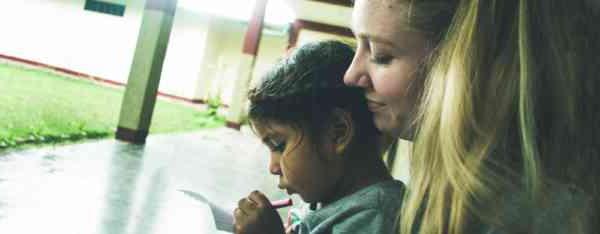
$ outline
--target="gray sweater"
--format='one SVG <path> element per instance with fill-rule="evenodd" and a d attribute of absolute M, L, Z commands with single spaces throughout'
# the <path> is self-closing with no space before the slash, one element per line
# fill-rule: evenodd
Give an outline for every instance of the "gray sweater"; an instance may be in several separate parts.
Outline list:
<path fill-rule="evenodd" d="M 295 229 L 295 233 L 300 234 L 320 234 L 365 233 L 394 233 L 398 214 L 400 208 L 405 187 L 401 181 L 391 180 L 371 185 L 343 198 L 307 215 L 299 225 Z"/>
<path fill-rule="evenodd" d="M 590 198 L 580 190 L 572 186 L 555 183 L 548 187 L 543 197 L 543 201 L 539 204 L 532 206 L 527 204 L 524 200 L 525 194 L 512 194 L 504 197 L 505 204 L 509 204 L 496 212 L 503 215 L 503 221 L 504 225 L 498 226 L 481 225 L 482 229 L 475 233 L 496 234 L 521 233 L 542 234 L 559 234 L 582 233 L 591 233 L 589 229 L 590 221 Z"/>
<path fill-rule="evenodd" d="M 295 229 L 296 234 L 309 234 L 368 233 L 379 234 L 396 233 L 398 213 L 401 206 L 405 186 L 399 181 L 388 181 L 372 185 L 307 215 L 303 221 Z M 523 200 L 524 194 L 504 194 L 499 196 L 498 202 L 505 205 L 495 212 L 500 215 L 503 225 L 494 226 L 479 224 L 473 224 L 465 233 L 496 234 L 523 233 L 555 233 L 559 234 L 578 233 L 592 233 L 585 229 L 589 225 L 588 206 L 589 198 L 581 191 L 570 186 L 555 184 L 547 190 L 542 207 L 530 208 Z"/>

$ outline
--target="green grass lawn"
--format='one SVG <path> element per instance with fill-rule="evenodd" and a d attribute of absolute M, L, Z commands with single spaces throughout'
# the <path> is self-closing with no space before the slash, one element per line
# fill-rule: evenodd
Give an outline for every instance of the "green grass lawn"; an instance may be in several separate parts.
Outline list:
<path fill-rule="evenodd" d="M 0 149 L 15 147 L 27 144 L 34 144 L 55 143 L 85 139 L 109 137 L 113 136 L 117 125 L 123 93 L 123 89 L 102 86 L 87 80 L 68 78 L 43 70 L 26 68 L 9 64 L 0 63 Z M 155 109 L 150 133 L 161 133 L 187 131 L 205 128 L 211 128 L 223 125 L 223 118 L 211 114 L 207 111 L 202 112 L 181 104 L 158 100 Z"/>

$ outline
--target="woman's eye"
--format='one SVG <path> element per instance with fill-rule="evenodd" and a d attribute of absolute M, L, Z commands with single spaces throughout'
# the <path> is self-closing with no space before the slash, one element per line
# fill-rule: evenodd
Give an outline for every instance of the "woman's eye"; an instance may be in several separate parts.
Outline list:
<path fill-rule="evenodd" d="M 386 65 L 390 63 L 393 58 L 392 56 L 386 55 L 376 55 L 371 58 L 371 62 L 375 63 L 376 64 L 382 65 Z"/>

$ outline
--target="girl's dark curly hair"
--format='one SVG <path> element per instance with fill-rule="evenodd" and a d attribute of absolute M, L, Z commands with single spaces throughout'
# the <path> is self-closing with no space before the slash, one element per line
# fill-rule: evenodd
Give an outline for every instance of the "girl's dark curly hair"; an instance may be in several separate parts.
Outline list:
<path fill-rule="evenodd" d="M 343 43 L 335 41 L 325 41 L 307 44 L 295 50 L 290 56 L 279 63 L 264 76 L 258 86 L 252 89 L 249 94 L 250 105 L 249 118 L 252 125 L 256 122 L 273 121 L 292 125 L 297 129 L 303 130 L 319 142 L 320 130 L 325 129 L 330 125 L 333 112 L 337 109 L 345 111 L 350 114 L 354 125 L 354 137 L 352 145 L 361 144 L 375 147 L 376 137 L 379 133 L 373 124 L 372 115 L 368 108 L 363 89 L 345 86 L 343 82 L 343 77 L 353 58 L 354 50 L 349 46 Z"/>

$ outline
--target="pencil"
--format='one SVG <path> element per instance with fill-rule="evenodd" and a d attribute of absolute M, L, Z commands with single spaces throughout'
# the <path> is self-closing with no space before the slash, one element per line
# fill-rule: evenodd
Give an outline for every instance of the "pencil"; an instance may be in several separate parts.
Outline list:
<path fill-rule="evenodd" d="M 286 198 L 288 199 L 284 199 L 271 202 L 271 206 L 275 209 L 277 209 L 287 207 L 293 205 L 293 202 L 291 198 Z"/>

